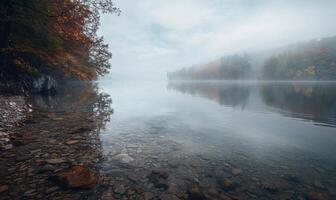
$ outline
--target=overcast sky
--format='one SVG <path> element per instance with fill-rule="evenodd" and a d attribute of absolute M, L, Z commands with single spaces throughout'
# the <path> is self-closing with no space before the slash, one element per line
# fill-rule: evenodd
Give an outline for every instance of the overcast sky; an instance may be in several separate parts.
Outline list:
<path fill-rule="evenodd" d="M 114 4 L 122 10 L 121 16 L 111 15 L 103 15 L 99 34 L 103 35 L 113 54 L 111 72 L 109 76 L 116 78 L 150 78 L 154 77 L 165 78 L 166 72 L 191 65 L 195 65 L 216 59 L 221 56 L 245 51 L 250 52 L 263 50 L 301 41 L 322 37 L 336 35 L 336 0 L 116 0 Z"/>

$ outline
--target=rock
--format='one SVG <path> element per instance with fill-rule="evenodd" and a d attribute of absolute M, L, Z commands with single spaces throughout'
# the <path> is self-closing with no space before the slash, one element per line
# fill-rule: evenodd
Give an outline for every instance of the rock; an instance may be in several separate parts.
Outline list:
<path fill-rule="evenodd" d="M 326 194 L 315 192 L 309 192 L 306 196 L 307 200 L 325 200 L 329 198 L 325 195 Z"/>
<path fill-rule="evenodd" d="M 223 189 L 227 191 L 236 189 L 237 185 L 237 184 L 234 183 L 234 182 L 227 178 L 224 178 L 221 183 L 220 183 L 223 188 Z"/>
<path fill-rule="evenodd" d="M 242 170 L 237 168 L 233 168 L 231 171 L 232 175 L 237 176 L 242 174 Z"/>
<path fill-rule="evenodd" d="M 314 186 L 315 187 L 319 189 L 322 189 L 323 190 L 327 188 L 318 180 L 315 180 L 313 184 Z"/>
<path fill-rule="evenodd" d="M 117 194 L 120 194 L 121 195 L 125 193 L 126 191 L 125 187 L 123 187 L 125 186 L 121 184 L 117 184 L 114 188 L 114 192 Z"/>
<path fill-rule="evenodd" d="M 109 189 L 105 191 L 104 192 L 101 197 L 101 200 L 114 200 L 114 199 L 111 189 Z"/>
<path fill-rule="evenodd" d="M 78 143 L 80 141 L 76 140 L 69 140 L 71 141 L 67 141 L 66 144 L 69 145 L 73 145 Z"/>
<path fill-rule="evenodd" d="M 66 161 L 62 159 L 58 158 L 60 159 L 48 159 L 45 161 L 49 164 L 59 164 L 67 162 Z"/>
<path fill-rule="evenodd" d="M 120 161 L 121 162 L 126 164 L 131 162 L 135 160 L 127 154 L 119 154 L 114 157 L 114 158 Z"/>
<path fill-rule="evenodd" d="M 160 196 L 160 200 L 178 200 L 180 199 L 176 196 L 172 194 L 163 194 L 161 195 Z"/>
<path fill-rule="evenodd" d="M 1 185 L 0 188 L 0 193 L 7 191 L 9 189 L 8 185 Z"/>
<path fill-rule="evenodd" d="M 55 183 L 59 185 L 63 188 L 81 188 L 86 189 L 93 188 L 95 184 L 97 181 L 97 177 L 92 174 L 86 167 L 77 165 L 76 166 L 72 166 L 70 169 L 60 172 L 57 173 L 53 176 L 51 178 Z"/>
<path fill-rule="evenodd" d="M 31 195 L 37 191 L 33 189 L 26 191 L 25 192 L 23 195 L 26 196 L 33 196 Z"/>
<path fill-rule="evenodd" d="M 39 168 L 38 173 L 42 173 L 50 171 L 54 171 L 55 169 L 56 168 L 52 165 L 49 164 L 45 165 Z"/>
<path fill-rule="evenodd" d="M 231 198 L 224 194 L 220 194 L 220 195 L 219 199 L 222 200 L 231 200 Z"/>
<path fill-rule="evenodd" d="M 292 175 L 288 175 L 284 176 L 284 179 L 289 182 L 295 184 L 297 184 L 301 182 L 300 178 L 296 176 Z"/>
<path fill-rule="evenodd" d="M 54 187 L 48 188 L 45 192 L 48 194 L 52 193 L 60 189 L 58 188 L 60 187 L 55 186 Z"/>
<path fill-rule="evenodd" d="M 69 134 L 74 134 L 86 132 L 92 130 L 90 128 L 86 127 L 78 127 L 80 128 L 76 128 L 70 131 Z"/>
<path fill-rule="evenodd" d="M 210 194 L 208 195 L 215 197 L 216 195 L 217 197 L 219 193 L 218 192 L 215 187 L 211 187 L 207 190 L 207 194 Z"/>
<path fill-rule="evenodd" d="M 155 187 L 161 188 L 165 188 L 165 189 L 169 188 L 169 187 L 168 183 L 166 179 L 168 178 L 168 173 L 162 170 L 153 170 L 150 175 L 147 176 L 151 182 L 155 185 Z"/>
<path fill-rule="evenodd" d="M 145 192 L 143 196 L 144 198 L 144 200 L 150 200 L 154 199 L 155 195 L 153 193 L 149 192 Z"/>
<path fill-rule="evenodd" d="M 270 183 L 263 183 L 262 188 L 263 189 L 271 193 L 271 194 L 275 194 L 279 191 L 277 187 L 274 185 Z"/>
<path fill-rule="evenodd" d="M 17 163 L 18 162 L 26 161 L 27 160 L 31 158 L 31 155 L 23 155 L 16 158 Z"/>
<path fill-rule="evenodd" d="M 190 197 L 191 200 L 201 200 L 203 199 L 203 195 L 199 187 L 195 186 L 193 187 L 190 189 L 189 189 L 188 193 Z"/>

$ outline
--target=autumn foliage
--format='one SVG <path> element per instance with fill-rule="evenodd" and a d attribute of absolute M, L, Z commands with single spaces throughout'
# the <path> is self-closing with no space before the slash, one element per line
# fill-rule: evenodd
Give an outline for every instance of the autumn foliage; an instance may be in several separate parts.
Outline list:
<path fill-rule="evenodd" d="M 43 76 L 49 76 L 56 80 L 72 79 L 87 80 L 91 80 L 97 76 L 107 73 L 110 66 L 109 61 L 111 54 L 108 50 L 108 46 L 104 43 L 103 38 L 97 36 L 96 32 L 99 26 L 100 13 L 120 13 L 119 9 L 115 7 L 111 0 L 3 0 L 0 4 L 0 74 L 1 82 L 13 82 L 29 87 L 36 78 Z"/>

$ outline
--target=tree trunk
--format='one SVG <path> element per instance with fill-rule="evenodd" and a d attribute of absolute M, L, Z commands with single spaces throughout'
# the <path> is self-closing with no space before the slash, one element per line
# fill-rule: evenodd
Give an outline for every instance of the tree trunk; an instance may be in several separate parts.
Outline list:
<path fill-rule="evenodd" d="M 4 12 L 4 16 L 0 16 L 4 19 L 4 23 L 2 24 L 1 31 L 2 32 L 0 36 L 0 76 L 1 80 L 4 80 L 8 69 L 10 68 L 9 63 L 9 57 L 8 52 L 3 52 L 3 50 L 8 49 L 6 48 L 10 47 L 10 39 L 11 23 L 10 18 L 12 14 L 13 10 L 12 9 L 12 4 L 11 0 L 5 0 L 3 3 Z"/>

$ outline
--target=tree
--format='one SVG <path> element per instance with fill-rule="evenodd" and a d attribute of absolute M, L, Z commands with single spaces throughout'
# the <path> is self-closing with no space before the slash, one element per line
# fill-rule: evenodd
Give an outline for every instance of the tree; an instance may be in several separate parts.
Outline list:
<path fill-rule="evenodd" d="M 100 13 L 120 13 L 120 9 L 116 8 L 111 0 L 3 0 L 0 4 L 0 28 L 1 32 L 0 47 L 0 57 L 1 61 L 0 76 L 2 83 L 7 82 L 16 84 L 23 88 L 28 89 L 34 86 L 34 81 L 40 77 L 46 76 L 51 77 L 56 80 L 72 79 L 89 80 L 106 73 L 110 67 L 109 60 L 112 54 L 108 51 L 108 47 L 104 42 L 102 37 L 98 37 L 96 33 L 99 26 Z"/>

